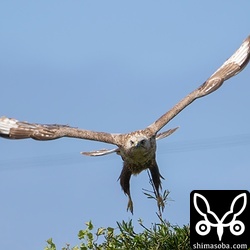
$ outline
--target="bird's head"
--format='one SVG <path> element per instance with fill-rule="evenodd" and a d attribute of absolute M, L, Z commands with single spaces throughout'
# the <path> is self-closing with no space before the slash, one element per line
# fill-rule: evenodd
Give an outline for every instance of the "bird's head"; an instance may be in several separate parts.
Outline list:
<path fill-rule="evenodd" d="M 126 157 L 127 156 L 132 159 L 136 159 L 139 161 L 143 161 L 150 157 L 155 153 L 156 147 L 156 141 L 155 136 L 149 136 L 143 131 L 137 131 L 126 135 L 125 140 L 123 144 L 121 155 L 125 156 Z"/>
<path fill-rule="evenodd" d="M 125 141 L 124 139 L 122 146 L 119 147 L 119 152 L 117 152 L 122 158 L 125 162 L 131 166 L 140 166 L 139 169 L 133 171 L 133 172 L 138 173 L 140 172 L 147 167 L 147 163 L 153 159 L 155 158 L 156 144 L 156 140 L 155 136 L 150 136 L 147 134 L 142 130 L 143 131 L 138 131 L 127 134 L 124 137 Z"/>
<path fill-rule="evenodd" d="M 135 136 L 130 136 L 132 137 L 128 139 L 126 143 L 126 147 L 127 149 L 131 149 L 133 148 L 135 150 L 147 150 L 151 148 L 152 146 L 152 144 L 150 138 L 148 138 L 144 136 L 138 135 L 140 136 L 133 135 Z"/>

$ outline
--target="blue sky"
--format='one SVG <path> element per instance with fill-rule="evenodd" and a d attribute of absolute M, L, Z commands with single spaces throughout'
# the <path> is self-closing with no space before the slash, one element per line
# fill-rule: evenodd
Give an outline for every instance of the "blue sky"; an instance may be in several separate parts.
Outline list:
<path fill-rule="evenodd" d="M 124 133 L 146 127 L 209 77 L 240 45 L 243 40 L 250 34 L 249 1 L 195 1 L 78 1 L 38 1 L 10 1 L 0 2 L 0 82 L 1 86 L 0 115 L 33 122 L 66 124 L 92 130 Z M 150 189 L 146 171 L 131 179 L 131 189 L 134 205 L 134 216 L 126 211 L 127 200 L 117 181 L 122 167 L 122 161 L 116 154 L 98 158 L 90 158 L 80 155 L 79 151 L 89 151 L 111 146 L 95 142 L 64 138 L 48 142 L 29 140 L 12 141 L 1 139 L 0 182 L 1 211 L 0 216 L 0 244 L 2 249 L 15 249 L 24 250 L 43 249 L 46 240 L 52 236 L 59 248 L 70 242 L 72 246 L 78 243 L 77 232 L 85 227 L 84 222 L 91 220 L 96 227 L 116 226 L 116 221 L 133 219 L 137 231 L 141 230 L 136 221 L 141 218 L 147 227 L 157 221 L 155 204 L 143 195 L 142 188 Z M 157 161 L 164 177 L 163 188 L 170 190 L 171 200 L 166 207 L 164 217 L 172 223 L 181 225 L 189 223 L 189 194 L 194 189 L 249 189 L 250 164 L 249 99 L 250 87 L 249 83 L 250 69 L 249 65 L 242 73 L 226 82 L 218 91 L 193 103 L 169 123 L 166 128 L 181 126 L 176 133 L 158 143 Z"/>

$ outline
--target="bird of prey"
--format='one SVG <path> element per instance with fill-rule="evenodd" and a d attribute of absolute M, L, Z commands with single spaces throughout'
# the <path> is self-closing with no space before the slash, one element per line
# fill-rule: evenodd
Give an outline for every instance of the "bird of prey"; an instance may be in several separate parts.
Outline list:
<path fill-rule="evenodd" d="M 64 137 L 68 137 L 75 138 L 98 141 L 115 145 L 118 147 L 114 149 L 105 149 L 88 152 L 81 152 L 85 155 L 92 156 L 97 156 L 106 155 L 112 153 L 116 153 L 121 156 L 123 163 L 123 167 L 119 178 L 121 186 L 124 192 L 128 197 L 128 204 L 127 209 L 133 213 L 133 204 L 130 192 L 130 181 L 131 175 L 135 175 L 146 169 L 150 171 L 158 202 L 158 207 L 161 203 L 161 196 L 159 190 L 161 187 L 161 175 L 156 160 L 156 140 L 164 138 L 175 132 L 177 128 L 167 130 L 166 132 L 159 133 L 160 130 L 172 119 L 186 107 L 194 101 L 199 98 L 207 95 L 218 89 L 225 81 L 237 74 L 246 66 L 250 59 L 250 35 L 243 42 L 236 52 L 220 67 L 199 87 L 189 94 L 153 123 L 144 129 L 124 134 L 118 134 L 102 132 L 97 132 L 89 130 L 81 129 L 64 125 L 53 124 L 49 125 L 24 122 L 12 118 L 0 117 L 0 136 L 9 139 L 20 139 L 31 138 L 37 140 L 52 140 Z"/>

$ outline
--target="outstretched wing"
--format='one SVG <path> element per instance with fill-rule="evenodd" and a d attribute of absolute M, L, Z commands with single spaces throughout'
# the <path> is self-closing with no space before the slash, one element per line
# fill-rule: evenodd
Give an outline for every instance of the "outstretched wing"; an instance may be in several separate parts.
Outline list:
<path fill-rule="evenodd" d="M 48 125 L 44 124 L 40 124 L 24 122 L 21 122 L 13 118 L 1 117 L 0 120 L 0 137 L 11 139 L 22 139 L 31 138 L 37 140 L 52 140 L 64 137 L 69 137 L 83 139 L 98 141 L 117 145 L 119 138 L 119 134 L 113 134 L 102 132 L 98 132 L 87 130 L 75 128 L 65 125 L 52 124 Z"/>
<path fill-rule="evenodd" d="M 216 90 L 222 85 L 224 81 L 239 73 L 246 66 L 250 59 L 250 35 L 244 41 L 238 50 L 212 75 L 208 79 L 205 83 L 195 90 L 188 95 L 178 103 L 171 109 L 163 115 L 161 117 L 148 127 L 153 133 L 156 133 L 163 127 L 180 112 L 191 103 L 198 98 L 202 97 L 211 93 Z"/>

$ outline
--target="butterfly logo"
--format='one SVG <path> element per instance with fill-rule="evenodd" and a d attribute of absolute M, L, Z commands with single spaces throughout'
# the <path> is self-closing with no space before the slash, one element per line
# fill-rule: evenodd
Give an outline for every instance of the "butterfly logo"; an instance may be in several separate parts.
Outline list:
<path fill-rule="evenodd" d="M 246 207 L 247 201 L 247 193 L 242 193 L 236 196 L 231 203 L 230 210 L 225 213 L 220 220 L 214 212 L 210 210 L 210 206 L 206 198 L 202 195 L 198 193 L 194 193 L 193 200 L 194 206 L 196 210 L 204 219 L 199 221 L 196 225 L 195 229 L 198 234 L 202 236 L 207 235 L 210 231 L 212 226 L 213 227 L 217 228 L 217 234 L 220 242 L 224 232 L 224 227 L 229 227 L 231 233 L 236 236 L 243 234 L 245 230 L 245 226 L 243 222 L 236 218 L 243 212 Z M 236 208 L 235 204 L 240 202 L 240 199 L 243 199 L 243 204 L 241 208 Z M 201 203 L 199 209 L 198 202 L 199 198 Z M 225 223 L 225 220 L 229 221 L 230 217 L 231 218 L 230 222 Z M 204 210 L 205 207 L 205 212 Z"/>

